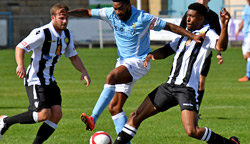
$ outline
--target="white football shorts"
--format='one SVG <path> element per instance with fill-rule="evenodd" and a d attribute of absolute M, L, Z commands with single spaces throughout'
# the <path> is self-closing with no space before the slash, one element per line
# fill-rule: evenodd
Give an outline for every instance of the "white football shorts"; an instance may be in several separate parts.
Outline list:
<path fill-rule="evenodd" d="M 142 60 L 134 58 L 127 58 L 129 59 L 122 60 L 118 60 L 116 64 L 116 67 L 123 65 L 126 67 L 132 76 L 133 77 L 133 81 L 129 83 L 123 84 L 116 84 L 115 87 L 115 92 L 122 92 L 129 96 L 131 92 L 135 82 L 139 79 L 146 75 L 149 71 L 151 65 L 149 61 L 147 68 L 144 67 L 144 62 Z"/>
<path fill-rule="evenodd" d="M 247 38 L 245 38 L 243 43 L 242 46 L 242 52 L 244 56 L 247 52 L 250 52 L 250 39 L 249 41 L 250 38 L 245 39 Z"/>

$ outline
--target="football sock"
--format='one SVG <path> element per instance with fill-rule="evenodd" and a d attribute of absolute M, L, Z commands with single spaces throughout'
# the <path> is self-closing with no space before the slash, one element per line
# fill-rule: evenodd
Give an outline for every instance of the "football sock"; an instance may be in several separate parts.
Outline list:
<path fill-rule="evenodd" d="M 11 117 L 6 117 L 4 120 L 5 124 L 6 122 L 6 127 L 10 127 L 12 125 L 17 123 L 24 124 L 32 124 L 37 122 L 38 120 L 38 116 L 37 112 L 29 111 L 23 113 L 16 115 L 15 115 Z"/>
<path fill-rule="evenodd" d="M 203 98 L 204 92 L 204 90 L 198 90 L 198 99 L 197 97 L 198 101 L 198 104 L 199 108 L 198 109 L 198 113 L 199 113 L 201 102 Z"/>
<path fill-rule="evenodd" d="M 121 112 L 113 116 L 112 117 L 113 120 L 115 125 L 116 132 L 117 134 L 121 132 L 122 130 L 122 129 L 126 123 L 127 121 L 127 117 L 124 111 Z"/>
<path fill-rule="evenodd" d="M 250 58 L 247 58 L 247 66 L 246 71 L 247 69 L 246 75 L 249 79 L 250 77 Z"/>
<path fill-rule="evenodd" d="M 127 124 L 125 124 L 124 128 L 122 130 L 118 135 L 114 143 L 115 144 L 126 144 L 130 142 L 131 140 L 135 135 L 137 131 L 137 129 Z"/>
<path fill-rule="evenodd" d="M 46 120 L 40 127 L 36 136 L 35 141 L 34 139 L 33 144 L 41 144 L 49 138 L 53 133 L 57 127 L 57 124 L 54 123 L 48 120 Z"/>
<path fill-rule="evenodd" d="M 209 144 L 235 144 L 234 142 L 219 135 L 215 133 L 211 130 L 210 129 L 205 127 L 206 130 L 201 140 L 205 141 Z"/>
<path fill-rule="evenodd" d="M 100 115 L 109 103 L 113 97 L 115 92 L 115 85 L 112 85 L 106 84 L 105 83 L 104 88 L 94 108 L 92 112 L 92 115 L 91 115 L 94 119 L 95 124 L 97 120 Z"/>

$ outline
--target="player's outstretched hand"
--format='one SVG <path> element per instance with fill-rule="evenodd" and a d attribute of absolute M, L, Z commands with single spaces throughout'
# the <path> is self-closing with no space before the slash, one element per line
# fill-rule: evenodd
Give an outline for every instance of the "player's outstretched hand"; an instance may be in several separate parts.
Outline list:
<path fill-rule="evenodd" d="M 221 24 L 226 25 L 228 25 L 229 21 L 231 17 L 229 12 L 224 8 L 223 7 L 222 12 L 220 10 L 220 16 Z"/>
<path fill-rule="evenodd" d="M 148 66 L 148 62 L 152 59 L 153 60 L 155 60 L 154 56 L 150 53 L 149 53 L 145 59 L 144 62 L 144 67 L 146 68 Z"/>

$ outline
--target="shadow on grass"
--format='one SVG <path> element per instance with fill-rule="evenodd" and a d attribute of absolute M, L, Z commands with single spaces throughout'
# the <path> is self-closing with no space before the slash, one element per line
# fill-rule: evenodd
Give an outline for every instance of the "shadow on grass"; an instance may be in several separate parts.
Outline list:
<path fill-rule="evenodd" d="M 0 105 L 0 110 L 3 109 L 22 109 L 22 108 L 26 109 L 28 108 L 24 106 L 20 106 L 6 107 L 1 107 Z"/>
<path fill-rule="evenodd" d="M 235 120 L 242 119 L 244 118 L 239 118 L 225 117 L 206 117 L 202 118 L 201 116 L 201 120 L 204 119 L 205 120 L 206 119 L 210 120 L 208 119 L 212 119 L 225 120 Z"/>

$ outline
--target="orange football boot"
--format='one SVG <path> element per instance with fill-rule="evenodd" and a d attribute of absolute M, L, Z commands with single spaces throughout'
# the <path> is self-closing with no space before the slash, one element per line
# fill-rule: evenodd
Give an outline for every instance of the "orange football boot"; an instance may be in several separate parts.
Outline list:
<path fill-rule="evenodd" d="M 249 81 L 249 78 L 246 76 L 243 77 L 238 79 L 239 82 L 244 82 Z"/>
<path fill-rule="evenodd" d="M 92 131 L 94 129 L 95 125 L 95 124 L 94 120 L 92 116 L 88 116 L 84 113 L 82 113 L 80 117 L 83 122 L 84 122 L 86 126 L 86 130 L 88 130 Z"/>

